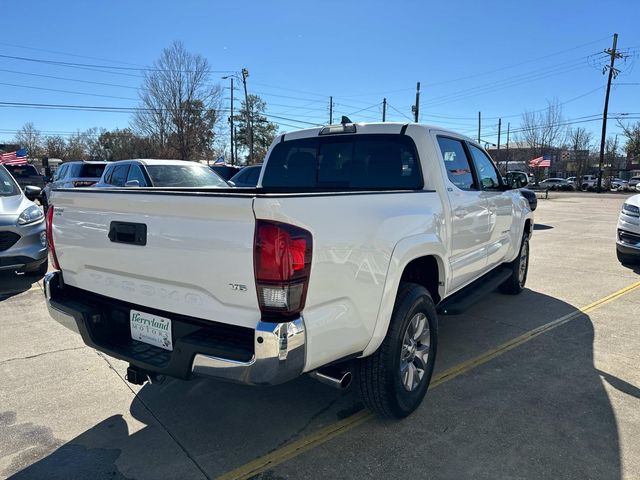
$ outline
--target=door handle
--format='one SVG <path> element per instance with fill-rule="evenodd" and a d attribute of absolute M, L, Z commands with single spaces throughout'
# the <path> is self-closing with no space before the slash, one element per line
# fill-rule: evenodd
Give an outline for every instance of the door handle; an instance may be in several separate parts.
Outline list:
<path fill-rule="evenodd" d="M 147 228 L 146 224 L 126 222 L 111 221 L 108 236 L 111 242 L 118 243 L 124 243 L 144 246 L 147 242 Z"/>

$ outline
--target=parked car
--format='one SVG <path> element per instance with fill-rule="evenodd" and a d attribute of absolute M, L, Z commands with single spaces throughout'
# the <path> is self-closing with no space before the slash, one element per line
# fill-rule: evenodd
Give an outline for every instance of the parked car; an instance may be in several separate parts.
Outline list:
<path fill-rule="evenodd" d="M 573 189 L 573 185 L 566 180 L 568 179 L 560 178 L 547 178 L 538 183 L 538 188 L 545 190 L 568 190 Z"/>
<path fill-rule="evenodd" d="M 34 165 L 28 164 L 26 165 L 4 165 L 7 170 L 13 177 L 23 191 L 28 186 L 34 186 L 42 189 L 45 185 L 45 177 L 38 172 L 37 168 Z"/>
<path fill-rule="evenodd" d="M 48 214 L 56 272 L 47 275 L 44 283 L 49 311 L 55 320 L 80 334 L 89 346 L 129 363 L 126 379 L 139 385 L 159 374 L 185 379 L 202 375 L 252 385 L 280 384 L 306 373 L 338 388 L 348 387 L 354 371 L 364 404 L 382 416 L 405 417 L 417 408 L 426 393 L 434 367 L 438 338 L 436 309 L 445 314 L 463 311 L 471 302 L 499 287 L 504 293 L 517 294 L 523 290 L 527 277 L 533 214 L 520 192 L 505 185 L 492 159 L 476 141 L 451 131 L 415 124 L 344 124 L 280 134 L 270 147 L 257 188 L 212 190 L 138 189 L 81 189 L 54 191 Z"/>
<path fill-rule="evenodd" d="M 620 262 L 624 264 L 635 264 L 640 263 L 640 195 L 635 195 L 626 199 L 623 205 L 619 216 L 617 228 L 617 238 L 616 247 L 617 257 Z"/>
<path fill-rule="evenodd" d="M 627 191 L 629 188 L 629 182 L 625 180 L 618 178 L 610 178 L 609 180 L 609 184 L 611 189 L 617 191 Z"/>
<path fill-rule="evenodd" d="M 589 190 L 591 190 L 597 187 L 598 181 L 598 176 L 596 175 L 584 175 L 581 182 L 580 189 L 584 191 Z"/>
<path fill-rule="evenodd" d="M 232 177 L 228 182 L 230 185 L 238 187 L 254 187 L 257 185 L 258 181 L 262 168 L 262 164 L 258 165 L 246 166 Z"/>
<path fill-rule="evenodd" d="M 243 167 L 239 166 L 229 165 L 213 165 L 209 167 L 217 174 L 226 181 L 230 180 L 232 177 L 242 170 Z"/>
<path fill-rule="evenodd" d="M 109 163 L 96 187 L 202 187 L 227 188 L 228 184 L 219 176 L 208 167 L 195 162 L 180 160 L 168 160 L 143 159 L 139 160 L 123 160 Z"/>
<path fill-rule="evenodd" d="M 631 190 L 635 189 L 638 184 L 640 184 L 640 176 L 635 176 L 630 178 L 628 185 Z"/>
<path fill-rule="evenodd" d="M 42 276 L 48 271 L 47 248 L 47 240 L 43 210 L 33 202 L 39 195 L 41 191 L 39 187 L 33 186 L 26 186 L 24 192 L 5 167 L 0 164 L 0 271 L 12 270 Z"/>
<path fill-rule="evenodd" d="M 57 188 L 79 188 L 92 186 L 98 182 L 108 162 L 100 161 L 72 161 L 63 163 L 55 170 L 52 181 L 47 184 L 44 188 L 41 197 L 41 202 L 46 211 L 52 189 Z"/>

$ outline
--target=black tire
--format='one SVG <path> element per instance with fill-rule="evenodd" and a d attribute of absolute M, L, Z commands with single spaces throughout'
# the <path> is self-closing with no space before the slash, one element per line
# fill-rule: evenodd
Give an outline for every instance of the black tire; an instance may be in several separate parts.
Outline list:
<path fill-rule="evenodd" d="M 358 385 L 362 401 L 372 411 L 382 417 L 403 418 L 412 413 L 421 403 L 427 391 L 433 371 L 437 348 L 437 316 L 434 303 L 428 291 L 420 285 L 411 283 L 401 283 L 396 299 L 389 328 L 382 344 L 374 354 L 359 361 L 356 368 Z M 429 332 L 423 335 L 430 340 L 427 347 L 426 363 L 416 353 L 426 346 L 419 339 L 414 340 L 413 358 L 409 361 L 400 359 L 402 354 L 409 353 L 403 346 L 410 331 L 410 322 L 423 322 L 421 314 L 426 317 L 423 324 L 429 326 Z M 414 375 L 418 375 L 418 382 L 411 391 L 405 387 L 401 367 L 412 362 Z M 424 367 L 420 378 L 420 369 L 415 369 L 416 363 Z"/>
<path fill-rule="evenodd" d="M 529 238 L 528 234 L 525 234 L 522 240 L 517 258 L 507 265 L 511 271 L 511 275 L 505 282 L 501 284 L 499 288 L 502 293 L 513 295 L 521 293 L 525 286 L 528 273 L 529 255 Z M 521 275 L 521 268 L 522 262 L 525 262 L 523 275 Z"/>
<path fill-rule="evenodd" d="M 623 253 L 618 250 L 616 250 L 617 258 L 620 263 L 624 265 L 636 265 L 640 263 L 640 257 Z"/>
<path fill-rule="evenodd" d="M 40 265 L 37 269 L 30 271 L 25 271 L 25 274 L 36 277 L 44 277 L 48 270 L 48 258 L 45 262 Z"/>

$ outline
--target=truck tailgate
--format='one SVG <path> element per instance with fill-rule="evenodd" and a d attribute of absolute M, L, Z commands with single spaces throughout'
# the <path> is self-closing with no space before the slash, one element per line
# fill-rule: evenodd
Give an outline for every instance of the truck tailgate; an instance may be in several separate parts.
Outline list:
<path fill-rule="evenodd" d="M 89 190 L 80 192 L 65 190 L 54 192 L 51 201 L 55 206 L 53 221 L 53 237 L 57 256 L 66 284 L 133 304 L 204 319 L 253 328 L 260 319 L 254 280 L 253 249 L 255 222 L 252 205 L 254 200 L 251 195 L 194 194 L 169 192 L 134 192 Z M 113 221 L 146 225 L 146 245 L 113 242 L 108 236 Z"/>

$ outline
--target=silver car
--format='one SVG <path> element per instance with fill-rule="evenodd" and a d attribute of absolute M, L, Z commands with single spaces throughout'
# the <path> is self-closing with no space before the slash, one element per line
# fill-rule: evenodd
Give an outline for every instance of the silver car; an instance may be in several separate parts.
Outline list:
<path fill-rule="evenodd" d="M 42 208 L 36 205 L 32 200 L 38 197 L 41 191 L 39 187 L 27 186 L 24 193 L 4 166 L 0 165 L 0 270 L 18 271 L 41 276 L 45 274 L 48 268 L 48 253 L 45 220 Z"/>

